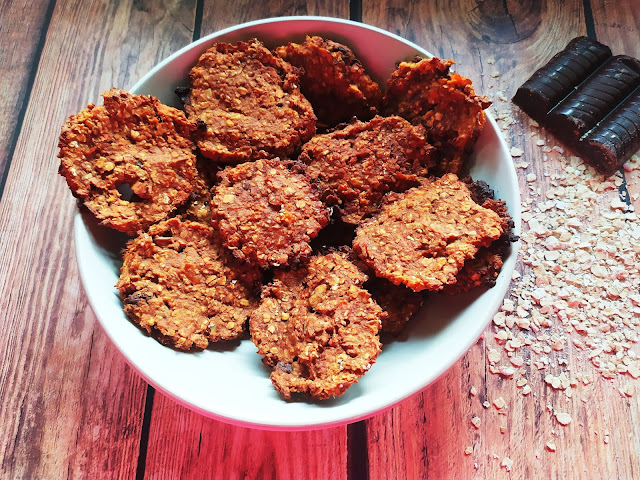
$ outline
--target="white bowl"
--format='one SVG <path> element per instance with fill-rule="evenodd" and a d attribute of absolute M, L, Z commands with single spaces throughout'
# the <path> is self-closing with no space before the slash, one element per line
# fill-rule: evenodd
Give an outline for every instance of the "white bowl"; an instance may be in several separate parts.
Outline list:
<path fill-rule="evenodd" d="M 75 218 L 75 239 L 78 265 L 87 296 L 98 319 L 108 335 L 130 364 L 154 387 L 195 411 L 231 423 L 260 428 L 291 430 L 325 427 L 352 422 L 372 415 L 391 406 L 426 387 L 458 360 L 477 340 L 497 310 L 507 290 L 515 263 L 518 244 L 514 245 L 493 288 L 454 297 L 434 296 L 398 340 L 385 345 L 376 363 L 364 377 L 341 397 L 323 402 L 303 401 L 285 402 L 274 389 L 254 345 L 248 340 L 213 347 L 199 353 L 184 353 L 165 347 L 143 333 L 126 318 L 115 286 L 121 264 L 120 252 L 126 237 L 98 225 L 89 215 L 78 213 Z M 287 17 L 250 22 L 212 34 L 184 48 L 159 64 L 132 88 L 132 93 L 156 95 L 164 104 L 177 105 L 174 87 L 186 84 L 188 72 L 203 51 L 216 41 L 233 42 L 257 37 L 271 48 L 292 41 L 301 42 L 306 34 L 316 34 L 336 40 L 351 47 L 367 69 L 382 86 L 398 61 L 429 53 L 418 46 L 383 30 L 350 21 L 320 17 Z M 506 203 L 519 231 L 520 219 L 520 196 L 515 172 L 511 158 L 494 120 L 489 116 L 488 122 L 475 148 L 475 162 L 472 172 L 473 179 L 486 181 Z"/>

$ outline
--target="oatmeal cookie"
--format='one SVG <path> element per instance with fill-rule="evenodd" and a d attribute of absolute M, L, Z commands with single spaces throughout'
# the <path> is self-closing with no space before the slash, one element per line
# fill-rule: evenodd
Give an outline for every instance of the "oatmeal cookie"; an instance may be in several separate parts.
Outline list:
<path fill-rule="evenodd" d="M 466 292 L 481 286 L 491 287 L 495 285 L 496 280 L 502 268 L 505 259 L 509 253 L 511 243 L 517 241 L 518 237 L 513 234 L 514 223 L 507 210 L 505 202 L 501 200 L 493 200 L 493 190 L 490 197 L 481 196 L 477 198 L 471 189 L 474 201 L 484 207 L 493 211 L 498 214 L 503 232 L 499 238 L 486 247 L 480 248 L 474 258 L 467 260 L 461 270 L 456 276 L 456 282 L 445 286 L 441 292 L 448 294 L 456 294 Z M 480 182 L 475 182 L 470 186 L 477 189 Z"/>
<path fill-rule="evenodd" d="M 428 141 L 439 151 L 439 160 L 434 173 L 443 174 L 449 172 L 459 175 L 465 170 L 465 160 L 483 129 L 486 119 L 484 111 L 490 104 L 488 97 L 476 95 L 470 80 L 450 71 L 453 60 L 429 59 L 418 59 L 414 62 L 402 62 L 388 80 L 386 92 L 383 101 L 386 115 L 394 114 L 402 116 L 414 124 L 421 124 L 426 128 Z"/>
<path fill-rule="evenodd" d="M 324 399 L 342 394 L 363 375 L 368 371 L 380 352 L 380 343 L 378 337 L 381 309 L 361 286 L 367 277 L 348 258 L 348 252 L 332 252 L 325 255 L 311 257 L 308 263 L 296 269 L 276 271 L 273 282 L 263 289 L 261 305 L 252 313 L 250 320 L 250 330 L 252 338 L 265 364 L 274 368 L 270 378 L 278 391 L 288 400 L 293 393 L 304 393 L 318 399 Z"/>
<path fill-rule="evenodd" d="M 373 299 L 382 308 L 381 321 L 381 334 L 385 333 L 395 336 L 399 334 L 405 327 L 409 321 L 421 308 L 424 302 L 424 295 L 414 291 L 403 285 L 395 285 L 388 280 L 370 275 L 370 279 L 365 283 L 365 287 L 371 294 Z"/>
<path fill-rule="evenodd" d="M 245 324 L 251 312 L 258 305 L 257 290 L 261 277 L 259 270 L 240 262 L 227 253 L 215 236 L 211 227 L 199 223 L 173 218 L 155 225 L 127 245 L 120 277 L 117 285 L 128 317 L 146 331 L 153 334 L 162 342 L 181 350 L 200 349 L 206 348 L 209 343 L 237 338 L 243 333 Z"/>
<path fill-rule="evenodd" d="M 423 128 L 414 126 L 398 116 L 386 117 L 377 116 L 369 122 L 356 121 L 342 129 L 322 135 L 317 135 L 303 147 L 299 160 L 309 165 L 308 172 L 312 180 L 320 186 L 323 202 L 338 208 L 342 222 L 355 225 L 378 210 L 383 197 L 388 191 L 402 191 L 419 184 L 419 177 L 425 175 L 433 164 L 432 149 L 426 142 Z"/>
<path fill-rule="evenodd" d="M 219 231 L 225 245 L 238 258 L 263 267 L 286 265 L 311 253 L 310 241 L 329 221 L 329 211 L 319 199 L 318 191 L 309 181 L 303 164 L 275 159 L 248 162 L 234 167 L 228 167 L 219 174 L 220 180 L 212 200 L 214 225 Z"/>
<path fill-rule="evenodd" d="M 128 234 L 133 235 L 164 219 L 188 199 L 193 189 L 192 183 L 196 177 L 194 145 L 190 138 L 193 127 L 181 111 L 162 105 L 155 97 L 130 94 L 119 89 L 112 89 L 103 94 L 104 106 L 90 105 L 79 113 L 70 117 L 63 127 L 59 142 L 60 174 L 64 176 L 73 194 L 105 225 Z"/>
<path fill-rule="evenodd" d="M 216 43 L 202 55 L 190 73 L 190 89 L 185 107 L 188 117 L 198 125 L 198 146 L 203 155 L 217 162 L 226 163 L 240 163 L 260 158 L 287 157 L 298 151 L 300 146 L 314 135 L 316 119 L 310 104 L 299 90 L 299 70 L 280 58 L 275 56 L 257 40 L 253 39 L 248 42 L 239 42 L 235 45 L 224 43 Z"/>
<path fill-rule="evenodd" d="M 487 246 L 503 234 L 501 220 L 495 212 L 477 205 L 472 199 L 466 185 L 453 174 L 448 174 L 434 181 L 426 181 L 420 186 L 399 194 L 393 193 L 389 194 L 379 213 L 357 229 L 353 247 L 358 256 L 381 277 L 386 278 L 396 285 L 403 284 L 415 291 L 427 289 L 437 291 L 445 285 L 455 282 L 457 274 L 467 260 L 474 257 L 480 247 Z"/>
<path fill-rule="evenodd" d="M 211 163 L 208 159 L 196 158 L 197 177 L 193 180 L 193 190 L 185 204 L 177 209 L 174 216 L 179 216 L 184 220 L 189 220 L 202 223 L 208 226 L 211 222 L 211 190 L 214 184 L 213 178 L 215 178 L 216 172 L 215 165 Z"/>
<path fill-rule="evenodd" d="M 311 103 L 318 120 L 318 127 L 323 128 L 332 127 L 340 123 L 348 121 L 354 116 L 361 120 L 368 120 L 378 113 L 382 95 L 379 85 L 368 75 L 351 50 L 346 46 L 318 36 L 308 36 L 303 44 L 290 43 L 276 49 L 276 53 L 286 61 L 303 70 L 301 78 L 301 91 Z"/>

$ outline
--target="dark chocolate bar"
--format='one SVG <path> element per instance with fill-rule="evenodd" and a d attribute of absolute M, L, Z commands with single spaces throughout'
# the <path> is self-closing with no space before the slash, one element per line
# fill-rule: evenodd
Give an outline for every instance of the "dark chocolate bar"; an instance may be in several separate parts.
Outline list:
<path fill-rule="evenodd" d="M 640 86 L 622 103 L 618 106 L 594 128 L 580 139 L 577 149 L 582 155 L 588 159 L 593 166 L 606 175 L 612 174 L 630 158 L 640 147 Z"/>
<path fill-rule="evenodd" d="M 513 100 L 530 116 L 546 127 L 566 144 L 576 150 L 587 162 L 606 175 L 611 175 L 640 148 L 640 60 L 627 56 L 612 57 L 608 47 L 585 37 L 580 37 L 573 40 L 547 64 L 534 73 L 518 90 Z"/>
<path fill-rule="evenodd" d="M 534 73 L 518 90 L 513 99 L 514 103 L 519 106 L 530 116 L 536 120 L 541 121 L 547 113 L 569 94 L 591 74 L 599 68 L 612 54 L 610 48 L 587 37 L 577 37 L 569 42 L 565 49 L 554 56 L 549 62 Z"/>
<path fill-rule="evenodd" d="M 580 137 L 593 128 L 602 120 L 623 100 L 640 85 L 640 61 L 627 56 L 617 56 L 610 59 L 568 96 L 549 112 L 545 123 L 552 132 L 563 139 L 571 146 L 575 147 Z"/>

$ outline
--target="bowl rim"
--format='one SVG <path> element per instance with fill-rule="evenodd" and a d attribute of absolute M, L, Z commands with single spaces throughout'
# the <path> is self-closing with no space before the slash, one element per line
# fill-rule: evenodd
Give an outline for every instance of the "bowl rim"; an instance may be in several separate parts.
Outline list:
<path fill-rule="evenodd" d="M 466 354 L 478 340 L 491 321 L 493 315 L 487 315 L 486 321 L 476 323 L 467 341 L 462 343 L 452 342 L 450 355 L 447 362 L 441 362 L 423 382 L 415 382 L 413 389 L 402 389 L 386 396 L 385 402 L 376 404 L 371 408 L 356 414 L 339 416 L 332 420 L 316 420 L 308 418 L 302 423 L 298 418 L 281 422 L 249 420 L 241 416 L 215 412 L 184 398 L 177 392 L 148 375 L 136 361 L 126 355 L 117 336 L 112 335 L 106 326 L 108 320 L 95 306 L 99 304 L 86 286 L 92 274 L 87 263 L 81 260 L 83 254 L 80 250 L 79 235 L 85 235 L 81 230 L 87 228 L 79 211 L 74 220 L 74 232 L 76 257 L 84 290 L 89 300 L 90 305 L 102 328 L 125 360 L 147 383 L 182 405 L 205 416 L 238 426 L 267 430 L 301 431 L 328 428 L 347 424 L 371 417 L 387 410 L 422 391 L 439 378 Z M 428 51 L 413 42 L 391 32 L 366 24 L 346 19 L 322 16 L 287 16 L 268 18 L 242 23 L 216 31 L 188 44 L 158 63 L 141 78 L 130 90 L 133 94 L 139 91 L 141 87 L 160 70 L 180 56 L 230 33 L 260 25 L 284 22 L 325 22 L 333 24 L 342 24 L 375 32 L 398 41 L 425 55 L 434 56 Z M 506 171 L 508 175 L 507 183 L 514 185 L 514 204 L 506 204 L 515 224 L 514 233 L 519 236 L 521 223 L 521 197 L 515 168 L 512 164 Z M 501 275 L 508 275 L 504 296 L 493 296 L 489 305 L 493 313 L 497 311 L 508 289 L 520 246 L 520 241 L 511 244 L 511 251 L 504 264 Z M 490 112 L 485 111 L 487 119 L 495 133 L 501 152 L 510 158 L 508 147 L 499 127 Z"/>

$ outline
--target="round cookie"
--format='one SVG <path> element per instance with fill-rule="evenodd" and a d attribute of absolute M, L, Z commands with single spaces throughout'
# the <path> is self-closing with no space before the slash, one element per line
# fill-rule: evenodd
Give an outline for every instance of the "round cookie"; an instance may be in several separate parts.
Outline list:
<path fill-rule="evenodd" d="M 303 44 L 290 43 L 275 50 L 277 54 L 291 64 L 302 69 L 301 86 L 302 93 L 309 99 L 318 118 L 319 127 L 326 128 L 351 120 L 354 116 L 361 120 L 368 120 L 378 112 L 382 97 L 379 85 L 366 74 L 362 65 L 348 47 L 333 41 L 316 36 L 308 36 Z"/>
<path fill-rule="evenodd" d="M 64 176 L 73 194 L 105 225 L 128 234 L 133 235 L 164 219 L 189 198 L 196 177 L 194 145 L 190 138 L 193 127 L 182 111 L 162 105 L 155 97 L 130 94 L 119 89 L 112 89 L 104 93 L 104 106 L 90 105 L 79 113 L 70 117 L 63 127 L 59 142 L 60 174 Z"/>
<path fill-rule="evenodd" d="M 422 124 L 427 132 L 427 139 L 439 152 L 439 160 L 433 172 L 440 175 L 450 172 L 459 175 L 465 170 L 465 162 L 472 148 L 482 131 L 487 118 L 483 110 L 490 105 L 489 97 L 476 95 L 470 80 L 450 71 L 453 61 L 449 60 L 444 61 L 438 58 L 424 59 L 417 58 L 415 62 L 401 62 L 388 81 L 383 103 L 385 113 L 399 115 L 414 124 Z"/>
<path fill-rule="evenodd" d="M 322 200 L 338 209 L 342 221 L 348 224 L 357 225 L 365 218 L 378 211 L 383 196 L 390 191 L 402 191 L 419 184 L 419 178 L 425 175 L 433 164 L 432 147 L 426 143 L 424 128 L 412 125 L 399 116 L 385 117 L 377 116 L 369 122 L 357 121 L 331 133 L 316 136 L 303 147 L 299 160 L 309 165 L 308 173 L 312 181 L 318 184 L 322 192 Z"/>
<path fill-rule="evenodd" d="M 220 181 L 212 201 L 212 221 L 222 237 L 224 243 L 236 257 L 264 267 L 285 265 L 309 255 L 312 251 L 309 243 L 329 221 L 329 210 L 319 199 L 317 189 L 310 184 L 303 165 L 295 162 L 271 159 L 245 163 L 234 167 L 228 167 L 219 174 Z"/>
<path fill-rule="evenodd" d="M 403 284 L 415 291 L 427 289 L 436 291 L 442 289 L 444 285 L 455 283 L 457 274 L 462 268 L 466 260 L 473 258 L 481 247 L 488 246 L 503 234 L 502 219 L 492 210 L 479 206 L 473 201 L 466 185 L 453 174 L 447 174 L 436 180 L 426 182 L 401 194 L 390 193 L 379 213 L 357 229 L 353 247 L 358 256 L 381 277 L 386 278 L 396 285 Z"/>
<path fill-rule="evenodd" d="M 288 400 L 295 393 L 303 393 L 320 400 L 341 395 L 364 374 L 368 371 L 380 352 L 379 333 L 381 309 L 361 286 L 368 277 L 347 259 L 348 254 L 344 252 L 333 252 L 325 255 L 310 257 L 308 264 L 297 269 L 276 271 L 273 282 L 263 289 L 261 305 L 252 313 L 250 320 L 250 332 L 264 363 L 273 368 L 271 379 L 277 390 Z"/>
<path fill-rule="evenodd" d="M 258 270 L 233 258 L 218 241 L 211 227 L 199 223 L 173 218 L 153 226 L 127 245 L 120 277 L 116 286 L 120 291 L 126 315 L 147 332 L 155 334 L 161 342 L 182 350 L 197 348 L 204 349 L 211 342 L 234 339 L 242 335 L 246 321 L 258 302 L 256 290 L 262 276 Z"/>
<path fill-rule="evenodd" d="M 248 42 L 239 42 L 235 45 L 220 42 L 215 44 L 202 55 L 190 73 L 190 90 L 184 106 L 189 118 L 198 125 L 198 146 L 204 156 L 220 163 L 240 163 L 260 158 L 289 157 L 315 133 L 316 119 L 310 104 L 299 90 L 299 70 L 280 58 L 275 56 L 257 40 L 253 39 Z"/>

